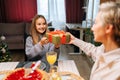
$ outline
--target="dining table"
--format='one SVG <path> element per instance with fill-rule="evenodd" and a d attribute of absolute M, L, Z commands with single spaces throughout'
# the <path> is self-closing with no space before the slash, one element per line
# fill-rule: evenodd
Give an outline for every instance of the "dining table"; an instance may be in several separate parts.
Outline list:
<path fill-rule="evenodd" d="M 80 74 L 74 61 L 75 60 L 58 60 L 57 67 L 58 65 L 58 72 L 70 72 L 76 74 L 78 76 L 80 76 Z M 24 67 L 24 65 L 28 64 L 28 62 L 1 62 L 0 65 L 0 74 L 1 76 L 2 72 L 13 70 L 17 68 Z M 3 77 L 0 77 L 0 80 L 3 80 L 1 78 Z M 46 64 L 46 70 L 47 68 L 48 64 L 47 66 Z M 49 65 L 49 67 L 50 67 L 50 66 Z M 45 70 L 45 69 L 44 68 L 44 70 Z"/>

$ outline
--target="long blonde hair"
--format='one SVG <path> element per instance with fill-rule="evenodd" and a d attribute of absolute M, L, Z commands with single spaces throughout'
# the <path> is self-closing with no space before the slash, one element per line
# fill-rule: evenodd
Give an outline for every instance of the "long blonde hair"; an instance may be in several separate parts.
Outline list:
<path fill-rule="evenodd" d="M 43 18 L 45 21 L 46 26 L 47 26 L 47 22 L 44 16 L 42 15 L 35 15 L 32 21 L 30 32 L 31 35 L 33 40 L 33 44 L 34 44 L 38 43 L 40 39 L 40 35 L 45 35 L 46 33 L 47 29 L 46 27 L 46 31 L 42 34 L 39 33 L 36 29 L 36 20 L 40 18 Z"/>

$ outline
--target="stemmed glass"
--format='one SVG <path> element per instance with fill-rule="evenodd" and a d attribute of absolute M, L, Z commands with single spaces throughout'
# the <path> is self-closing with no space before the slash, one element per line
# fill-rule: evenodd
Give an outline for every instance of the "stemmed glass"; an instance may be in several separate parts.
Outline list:
<path fill-rule="evenodd" d="M 50 70 L 52 68 L 57 59 L 57 52 L 51 51 L 52 52 L 47 52 L 46 55 L 47 60 L 50 65 Z"/>

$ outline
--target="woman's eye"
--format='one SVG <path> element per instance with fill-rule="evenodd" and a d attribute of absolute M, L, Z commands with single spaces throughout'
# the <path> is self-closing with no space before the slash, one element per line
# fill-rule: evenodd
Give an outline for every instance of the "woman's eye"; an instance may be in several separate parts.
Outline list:
<path fill-rule="evenodd" d="M 43 23 L 43 25 L 46 25 L 46 23 Z"/>
<path fill-rule="evenodd" d="M 41 23 L 37 24 L 40 25 L 41 25 Z"/>
<path fill-rule="evenodd" d="M 36 25 L 46 25 L 46 23 L 39 23 Z"/>

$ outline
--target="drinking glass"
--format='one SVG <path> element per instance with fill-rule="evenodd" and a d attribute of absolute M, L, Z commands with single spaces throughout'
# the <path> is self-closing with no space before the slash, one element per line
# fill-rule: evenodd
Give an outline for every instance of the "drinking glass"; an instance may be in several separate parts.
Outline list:
<path fill-rule="evenodd" d="M 47 52 L 46 55 L 47 60 L 50 65 L 50 69 L 56 61 L 57 57 L 57 52 L 51 51 L 52 52 Z"/>

